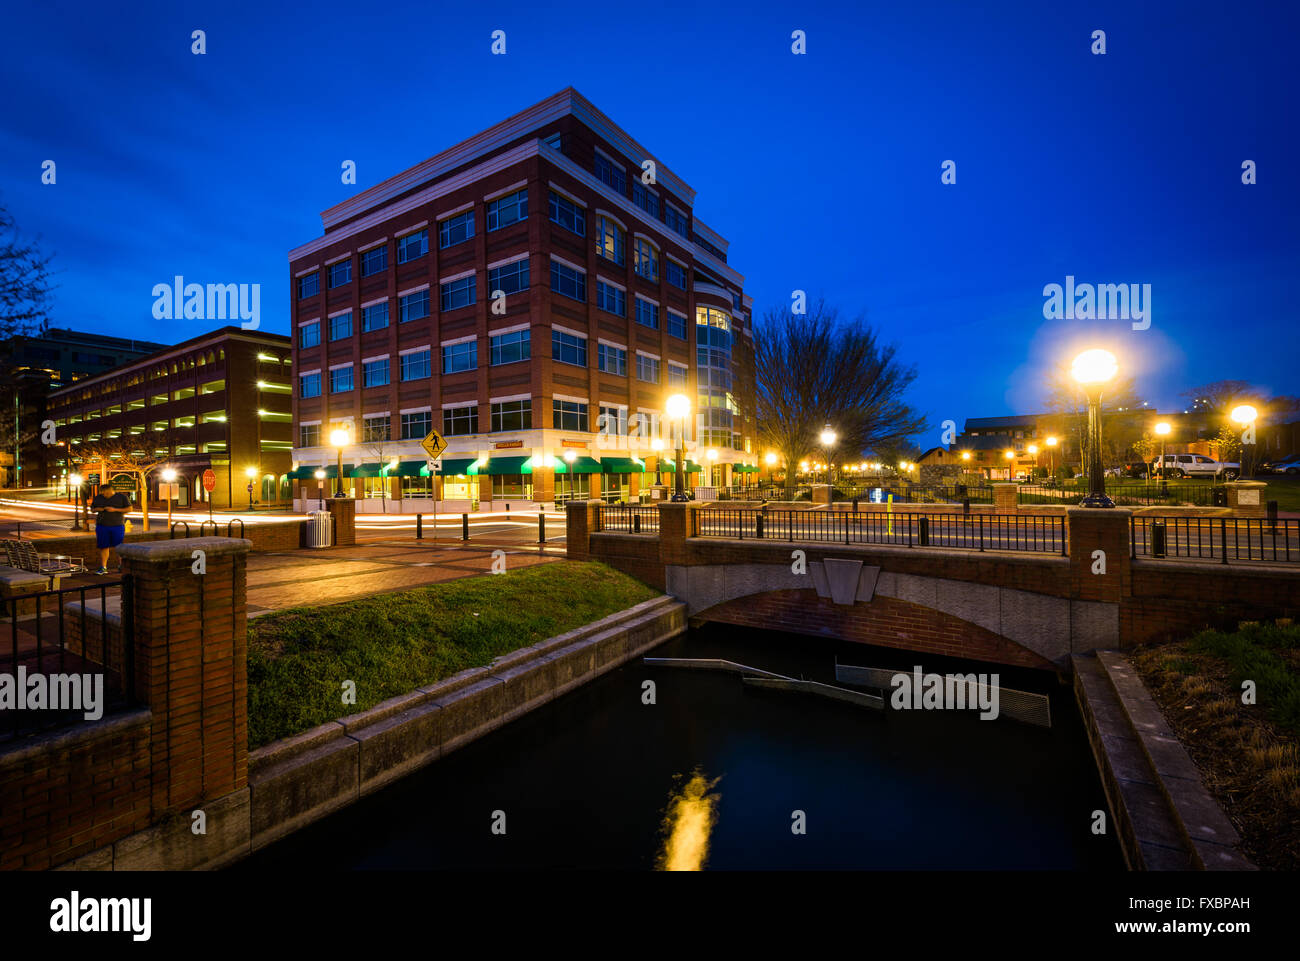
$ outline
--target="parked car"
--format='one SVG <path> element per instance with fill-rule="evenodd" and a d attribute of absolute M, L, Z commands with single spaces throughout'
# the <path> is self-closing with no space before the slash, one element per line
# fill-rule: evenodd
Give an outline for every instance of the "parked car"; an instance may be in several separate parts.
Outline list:
<path fill-rule="evenodd" d="M 1293 454 L 1280 458 L 1273 458 L 1260 464 L 1258 469 L 1260 473 L 1271 474 L 1300 474 L 1300 454 Z"/>
<path fill-rule="evenodd" d="M 1206 456 L 1197 454 L 1164 454 L 1163 476 L 1170 479 L 1189 477 L 1219 478 L 1225 480 L 1235 480 L 1240 474 L 1240 464 L 1233 462 L 1220 462 Z M 1161 457 L 1156 457 L 1151 463 L 1150 472 L 1153 477 L 1161 476 Z"/>

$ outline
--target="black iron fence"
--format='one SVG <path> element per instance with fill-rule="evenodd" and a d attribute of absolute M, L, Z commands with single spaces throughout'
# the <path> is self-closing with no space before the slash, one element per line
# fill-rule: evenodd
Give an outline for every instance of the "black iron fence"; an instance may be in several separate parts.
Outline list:
<path fill-rule="evenodd" d="M 0 710 L 0 742 L 96 718 L 86 715 L 96 713 L 103 717 L 135 705 L 133 616 L 129 575 L 122 579 L 13 597 L 0 602 L 4 642 L 0 640 L 0 672 L 12 676 L 17 702 Z"/>
<path fill-rule="evenodd" d="M 854 544 L 880 544 L 911 547 L 940 547 L 988 551 L 1014 551 L 1065 554 L 1067 549 L 1065 517 L 978 513 L 970 514 L 788 510 L 713 507 L 692 512 L 694 528 L 692 536 Z"/>
<path fill-rule="evenodd" d="M 1105 491 L 1117 506 L 1226 506 L 1226 492 L 1220 485 L 1201 483 L 1164 483 L 1158 482 L 1143 484 L 1106 483 Z M 1088 494 L 1087 486 L 1081 488 L 1070 482 L 1067 486 L 1021 485 L 1018 492 L 1020 505 L 1049 504 L 1073 507 Z"/>
<path fill-rule="evenodd" d="M 633 533 L 659 533 L 659 512 L 657 507 L 619 504 L 601 506 L 601 529 L 610 532 Z"/>
<path fill-rule="evenodd" d="M 1130 519 L 1131 553 L 1134 558 L 1175 558 L 1211 560 L 1226 564 L 1232 561 L 1263 561 L 1283 563 L 1300 563 L 1300 519 L 1206 517 L 1188 518 L 1159 518 L 1135 516 Z"/>

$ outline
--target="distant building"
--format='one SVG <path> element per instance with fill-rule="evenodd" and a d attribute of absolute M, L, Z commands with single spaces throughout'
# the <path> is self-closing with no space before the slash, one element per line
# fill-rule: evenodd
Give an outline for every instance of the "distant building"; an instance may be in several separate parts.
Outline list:
<path fill-rule="evenodd" d="M 98 467 L 79 452 L 98 447 L 116 448 L 124 456 L 158 461 L 158 468 L 176 468 L 180 487 L 179 507 L 203 501 L 202 475 L 210 468 L 217 477 L 212 502 L 218 508 L 246 506 L 250 500 L 246 486 L 252 482 L 254 502 L 286 507 L 290 501 L 291 414 L 292 406 L 291 342 L 288 337 L 227 326 L 49 393 L 47 417 L 55 422 L 59 443 L 48 450 L 46 471 L 52 485 L 62 483 L 68 474 L 98 472 Z M 150 482 L 150 498 L 157 498 L 157 471 Z"/>
<path fill-rule="evenodd" d="M 43 486 L 50 482 L 45 466 L 45 450 L 41 440 L 39 426 L 46 418 L 46 403 L 49 392 L 165 348 L 162 344 L 52 327 L 40 334 L 18 335 L 0 341 L 0 364 L 3 368 L 4 395 L 0 399 L 0 414 L 4 429 L 0 442 L 0 484 L 7 487 Z M 18 463 L 15 471 L 14 435 L 19 437 Z M 16 425 L 14 397 L 15 390 L 18 396 Z"/>

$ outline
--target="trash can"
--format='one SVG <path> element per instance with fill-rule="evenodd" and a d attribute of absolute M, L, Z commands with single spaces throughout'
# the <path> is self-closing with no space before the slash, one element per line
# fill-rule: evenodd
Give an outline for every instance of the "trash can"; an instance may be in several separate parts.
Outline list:
<path fill-rule="evenodd" d="M 1221 485 L 1216 485 L 1211 492 L 1211 506 L 1220 507 L 1228 507 L 1228 492 L 1226 487 Z"/>
<path fill-rule="evenodd" d="M 327 548 L 331 546 L 332 540 L 332 515 L 327 511 L 313 511 L 308 514 L 307 531 L 307 547 L 312 548 Z"/>
<path fill-rule="evenodd" d="M 1167 537 L 1166 522 L 1162 519 L 1156 519 L 1151 522 L 1150 531 L 1151 536 L 1150 551 L 1150 557 L 1165 557 L 1167 553 Z"/>

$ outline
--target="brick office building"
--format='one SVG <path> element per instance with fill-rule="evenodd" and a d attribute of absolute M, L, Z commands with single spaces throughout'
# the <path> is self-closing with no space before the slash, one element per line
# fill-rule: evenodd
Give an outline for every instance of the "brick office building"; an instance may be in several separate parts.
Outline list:
<path fill-rule="evenodd" d="M 314 473 L 323 468 L 334 487 L 338 450 L 329 443 L 334 429 L 347 429 L 342 486 L 373 510 L 395 508 L 374 498 L 400 498 L 413 510 L 435 494 L 456 504 L 516 500 L 549 501 L 578 497 L 634 498 L 664 476 L 675 441 L 663 416 L 666 396 L 679 391 L 692 400 L 685 466 L 696 483 L 732 483 L 753 469 L 753 428 L 738 415 L 731 393 L 735 366 L 752 354 L 750 307 L 741 275 L 727 264 L 727 241 L 694 217 L 694 191 L 571 87 L 323 213 L 324 235 L 289 252 L 294 343 L 294 475 L 304 507 L 320 492 Z M 429 478 L 419 441 L 432 427 L 447 436 L 441 478 Z"/>
<path fill-rule="evenodd" d="M 168 466 L 178 470 L 179 507 L 203 502 L 202 474 L 209 467 L 217 477 L 212 502 L 215 508 L 248 506 L 247 484 L 254 482 L 254 503 L 287 507 L 290 499 L 291 407 L 292 386 L 290 340 L 284 336 L 226 326 L 49 394 L 47 411 L 63 444 L 54 471 L 100 472 L 98 467 L 79 452 L 97 448 L 117 449 L 125 456 L 158 462 L 150 480 L 150 499 L 158 497 L 159 472 Z"/>

